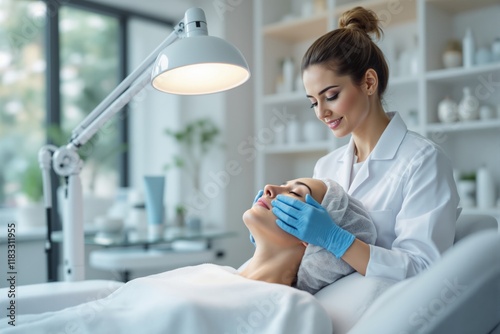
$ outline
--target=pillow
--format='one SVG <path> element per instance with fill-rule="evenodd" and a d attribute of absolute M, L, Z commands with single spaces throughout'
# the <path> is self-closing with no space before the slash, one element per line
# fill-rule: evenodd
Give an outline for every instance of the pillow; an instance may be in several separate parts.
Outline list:
<path fill-rule="evenodd" d="M 318 291 L 315 295 L 316 299 L 323 305 L 332 320 L 333 329 L 333 333 L 346 333 L 349 331 L 368 308 L 379 296 L 397 282 L 384 278 L 366 277 L 356 272 L 342 278 Z"/>

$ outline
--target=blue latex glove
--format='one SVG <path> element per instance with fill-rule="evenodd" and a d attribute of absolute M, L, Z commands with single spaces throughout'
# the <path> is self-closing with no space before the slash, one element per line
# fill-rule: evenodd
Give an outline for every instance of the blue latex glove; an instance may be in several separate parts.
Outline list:
<path fill-rule="evenodd" d="M 278 195 L 276 199 L 272 201 L 273 208 L 272 211 L 277 217 L 277 225 L 285 231 L 301 240 L 324 248 L 328 250 L 338 258 L 342 257 L 347 249 L 351 246 L 355 239 L 354 235 L 337 226 L 323 207 L 307 193 L 305 202 L 303 202 L 288 196 Z"/>
<path fill-rule="evenodd" d="M 263 194 L 263 190 L 259 190 L 259 191 L 254 199 L 253 204 L 254 205 L 259 199 Z M 250 232 L 249 238 L 250 236 L 250 240 L 255 247 L 255 240 L 251 233 Z"/>

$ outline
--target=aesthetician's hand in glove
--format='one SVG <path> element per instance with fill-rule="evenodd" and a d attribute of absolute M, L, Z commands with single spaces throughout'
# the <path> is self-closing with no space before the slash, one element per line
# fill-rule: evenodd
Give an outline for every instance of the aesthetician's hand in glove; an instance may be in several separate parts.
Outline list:
<path fill-rule="evenodd" d="M 272 211 L 277 217 L 277 225 L 285 231 L 301 240 L 324 248 L 328 250 L 338 258 L 342 257 L 347 249 L 351 246 L 355 239 L 354 235 L 337 226 L 323 207 L 307 193 L 305 202 L 303 202 L 288 196 L 278 195 L 276 199 L 272 201 L 273 208 Z"/>
<path fill-rule="evenodd" d="M 259 190 L 259 191 L 254 199 L 253 204 L 254 205 L 259 199 L 263 194 L 263 190 Z M 255 247 L 255 240 L 251 233 L 250 232 L 249 238 L 250 236 L 250 240 Z"/>

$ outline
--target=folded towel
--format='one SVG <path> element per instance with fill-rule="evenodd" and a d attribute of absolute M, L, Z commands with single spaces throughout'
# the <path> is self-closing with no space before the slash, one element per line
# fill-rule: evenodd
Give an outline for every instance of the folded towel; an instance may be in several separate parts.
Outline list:
<path fill-rule="evenodd" d="M 348 195 L 342 187 L 337 183 L 329 179 L 321 179 L 327 186 L 327 190 L 321 204 L 327 211 L 332 219 L 338 226 L 351 233 L 357 238 L 362 241 L 369 244 L 374 244 L 377 236 L 375 227 L 368 213 L 364 208 L 361 202 Z M 309 244 L 306 249 L 298 271 L 296 287 L 314 294 L 325 286 L 330 284 L 344 276 L 354 272 L 354 269 L 342 259 L 338 259 L 326 249 L 315 245 Z"/>

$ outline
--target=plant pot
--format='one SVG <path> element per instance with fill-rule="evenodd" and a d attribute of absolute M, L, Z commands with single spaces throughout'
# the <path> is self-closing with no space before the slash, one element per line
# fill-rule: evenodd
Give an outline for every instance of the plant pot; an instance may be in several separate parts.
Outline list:
<path fill-rule="evenodd" d="M 175 218 L 175 226 L 182 228 L 184 228 L 186 224 L 186 221 L 185 214 L 181 213 L 176 213 Z"/>
<path fill-rule="evenodd" d="M 476 206 L 476 182 L 472 180 L 459 180 L 458 185 L 457 183 L 457 188 L 460 198 L 460 205 L 464 208 L 471 208 Z"/>
<path fill-rule="evenodd" d="M 202 219 L 198 216 L 191 216 L 187 218 L 186 223 L 186 227 L 190 230 L 194 231 L 198 231 L 201 230 L 202 224 Z"/>

